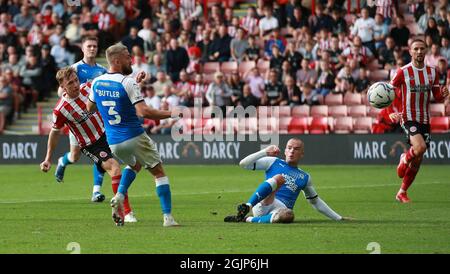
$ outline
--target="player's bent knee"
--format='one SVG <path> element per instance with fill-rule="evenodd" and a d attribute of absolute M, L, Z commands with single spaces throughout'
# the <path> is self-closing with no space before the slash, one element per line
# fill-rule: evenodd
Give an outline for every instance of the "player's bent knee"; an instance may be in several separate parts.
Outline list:
<path fill-rule="evenodd" d="M 111 158 L 104 162 L 103 162 L 102 166 L 105 171 L 106 171 L 112 176 L 116 176 L 121 175 L 121 173 L 120 164 L 115 160 Z"/>
<path fill-rule="evenodd" d="M 295 217 L 293 210 L 289 209 L 285 208 L 287 209 L 281 209 L 276 213 L 275 214 L 273 218 L 272 223 L 291 223 L 294 221 Z"/>

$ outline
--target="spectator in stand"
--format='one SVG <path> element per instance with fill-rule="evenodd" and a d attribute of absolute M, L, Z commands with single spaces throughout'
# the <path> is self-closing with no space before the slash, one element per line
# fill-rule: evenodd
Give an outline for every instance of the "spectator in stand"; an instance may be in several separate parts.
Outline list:
<path fill-rule="evenodd" d="M 252 106 L 257 107 L 259 104 L 259 99 L 252 94 L 251 89 L 249 84 L 245 84 L 242 89 L 242 93 L 238 98 L 237 105 L 239 105 L 245 108 Z"/>
<path fill-rule="evenodd" d="M 82 37 L 87 36 L 92 36 L 97 37 L 98 35 L 99 30 L 98 28 L 98 24 L 94 23 L 92 14 L 90 12 L 86 12 L 86 13 L 81 15 L 81 20 L 80 20 L 82 25 L 81 34 Z"/>
<path fill-rule="evenodd" d="M 189 64 L 190 60 L 187 52 L 185 48 L 180 47 L 177 40 L 173 38 L 170 40 L 169 49 L 166 54 L 166 65 L 167 73 L 170 77 L 172 81 L 176 82 L 179 78 L 179 74 L 181 70 L 186 70 Z"/>
<path fill-rule="evenodd" d="M 259 29 L 260 39 L 262 39 L 268 35 L 272 32 L 272 30 L 279 28 L 279 23 L 277 18 L 273 16 L 273 8 L 268 5 L 264 7 L 264 17 L 260 19 L 259 24 Z"/>
<path fill-rule="evenodd" d="M 54 57 L 50 53 L 50 45 L 43 45 L 41 49 L 40 67 L 42 68 L 43 86 L 42 92 L 44 98 L 48 98 L 51 91 L 56 89 L 57 85 L 56 76 L 57 68 L 56 63 Z"/>
<path fill-rule="evenodd" d="M 448 83 L 450 79 L 448 79 L 449 74 L 450 70 L 447 69 L 447 60 L 443 58 L 441 58 L 440 60 L 439 58 L 437 69 L 436 67 L 436 72 L 438 76 L 440 86 L 446 86 Z"/>
<path fill-rule="evenodd" d="M 385 41 L 386 47 L 382 47 L 379 52 L 378 59 L 379 63 L 381 64 L 384 69 L 388 70 L 394 66 L 395 64 L 395 58 L 394 54 L 395 48 L 395 42 L 393 38 L 394 37 L 388 36 Z"/>
<path fill-rule="evenodd" d="M 308 106 L 318 105 L 320 104 L 320 100 L 318 95 L 314 93 L 313 88 L 315 87 L 311 84 L 309 83 L 305 83 L 302 85 L 301 92 L 302 90 L 302 95 L 300 99 L 300 103 L 310 105 Z"/>
<path fill-rule="evenodd" d="M 389 34 L 389 29 L 388 25 L 384 23 L 384 19 L 382 14 L 377 13 L 375 16 L 374 36 L 375 46 L 375 50 L 377 50 L 373 53 L 378 53 L 380 49 L 386 46 L 385 43 L 386 38 Z"/>
<path fill-rule="evenodd" d="M 259 59 L 260 55 L 260 48 L 256 45 L 256 41 L 254 36 L 249 36 L 248 41 L 248 46 L 243 57 L 243 60 L 246 61 L 256 61 Z"/>
<path fill-rule="evenodd" d="M 158 71 L 157 74 L 156 79 L 157 79 L 153 84 L 154 89 L 157 96 L 163 97 L 164 95 L 164 89 L 166 86 L 171 87 L 173 86 L 173 82 L 167 77 L 165 72 L 161 71 Z"/>
<path fill-rule="evenodd" d="M 353 92 L 354 88 L 355 81 L 352 75 L 352 72 L 349 64 L 346 64 L 337 74 L 335 79 L 335 83 L 336 87 L 333 93 L 337 93 L 344 94 L 347 92 Z"/>
<path fill-rule="evenodd" d="M 231 98 L 233 105 L 235 105 L 236 106 L 240 97 L 242 96 L 242 92 L 244 84 L 240 77 L 239 72 L 236 71 L 227 77 L 227 81 L 228 85 L 232 91 L 232 95 Z"/>
<path fill-rule="evenodd" d="M 255 7 L 251 6 L 247 8 L 247 14 L 241 19 L 240 24 L 241 28 L 243 28 L 247 33 L 248 34 L 252 36 L 257 36 L 259 33 L 259 26 L 258 28 L 259 21 L 256 14 L 256 10 Z"/>
<path fill-rule="evenodd" d="M 288 17 L 288 31 L 289 33 L 293 33 L 295 30 L 300 29 L 306 26 L 307 28 L 308 26 L 308 22 L 307 17 L 303 15 L 302 10 L 300 7 L 296 6 L 293 10 L 293 13 L 291 17 Z"/>
<path fill-rule="evenodd" d="M 157 77 L 157 73 L 160 71 L 162 72 L 166 72 L 165 68 L 166 67 L 162 65 L 162 59 L 160 55 L 159 54 L 155 54 L 153 57 L 153 61 L 151 65 L 149 67 L 149 76 L 150 82 L 152 82 L 156 81 Z"/>
<path fill-rule="evenodd" d="M 114 27 L 117 22 L 116 18 L 108 10 L 108 0 L 101 0 L 99 12 L 95 14 L 93 18 L 93 22 L 97 24 L 99 32 L 98 34 L 99 46 L 99 51 L 103 50 L 114 42 L 114 37 L 113 33 Z M 131 51 L 131 47 L 129 50 Z"/>
<path fill-rule="evenodd" d="M 299 52 L 295 50 L 295 46 L 293 42 L 292 41 L 287 43 L 286 49 L 284 53 L 284 56 L 285 60 L 289 62 L 291 66 L 291 68 L 293 75 L 296 75 L 297 71 L 300 69 L 300 65 L 303 58 L 303 57 Z"/>
<path fill-rule="evenodd" d="M 335 35 L 342 31 L 347 31 L 348 28 L 347 23 L 343 17 L 342 14 L 343 12 L 341 8 L 334 8 L 331 15 L 333 20 L 333 26 L 332 33 Z"/>
<path fill-rule="evenodd" d="M 20 8 L 20 13 L 14 16 L 13 21 L 14 24 L 18 32 L 28 32 L 31 28 L 33 24 L 34 20 L 33 16 L 30 12 L 29 7 L 28 5 L 22 5 Z"/>
<path fill-rule="evenodd" d="M 203 13 L 203 9 L 201 1 L 197 0 L 180 0 L 180 4 L 179 8 L 180 18 L 182 21 L 185 20 L 189 20 L 195 23 L 197 23 L 200 19 Z"/>
<path fill-rule="evenodd" d="M 74 13 L 71 17 L 69 26 L 68 24 L 65 31 L 65 36 L 69 41 L 72 44 L 77 44 L 81 42 L 82 34 L 81 35 L 82 30 L 82 26 L 80 22 L 80 15 Z"/>
<path fill-rule="evenodd" d="M 180 100 L 180 99 L 176 94 L 176 92 L 173 86 L 164 86 L 163 89 L 163 97 L 161 98 L 161 102 L 165 102 L 164 101 L 168 103 L 169 107 L 170 108 L 172 109 L 174 107 L 179 106 Z"/>
<path fill-rule="evenodd" d="M 396 16 L 395 23 L 396 21 L 395 27 L 391 28 L 390 36 L 394 38 L 395 44 L 403 49 L 407 49 L 408 47 L 408 41 L 410 34 L 410 33 L 409 29 L 405 26 L 404 17 L 400 14 Z"/>
<path fill-rule="evenodd" d="M 303 85 L 304 83 L 308 83 L 312 85 L 315 85 L 318 76 L 316 70 L 312 69 L 309 65 L 310 60 L 306 58 L 304 58 L 301 62 L 301 67 L 299 71 L 297 71 L 296 76 L 296 80 L 299 86 Z"/>
<path fill-rule="evenodd" d="M 343 51 L 342 55 L 350 59 L 356 59 L 362 67 L 363 66 L 370 64 L 374 59 L 373 53 L 370 50 L 370 49 L 364 46 L 360 37 L 356 35 L 353 39 L 353 44 L 348 48 Z"/>
<path fill-rule="evenodd" d="M 324 28 L 328 29 L 328 31 L 332 31 L 333 27 L 333 18 L 323 12 L 324 9 L 322 4 L 321 3 L 317 3 L 315 7 L 315 15 L 311 15 L 308 20 L 309 25 L 313 34 L 314 34 Z"/>
<path fill-rule="evenodd" d="M 218 34 L 219 34 L 212 42 L 211 48 L 212 52 L 212 53 L 209 57 L 210 62 L 211 61 L 222 62 L 226 62 L 230 60 L 231 56 L 230 48 L 231 38 L 228 34 L 226 25 L 220 25 L 219 28 Z"/>
<path fill-rule="evenodd" d="M 124 35 L 126 26 L 126 13 L 125 8 L 120 0 L 112 0 L 112 1 L 108 6 L 107 11 L 114 16 L 115 20 L 116 18 L 116 23 L 113 30 L 113 34 L 115 38 L 115 40 L 117 40 Z"/>
<path fill-rule="evenodd" d="M 191 104 L 190 99 L 191 99 L 189 95 L 190 90 L 192 83 L 189 79 L 189 76 L 185 70 L 182 70 L 179 75 L 179 80 L 176 82 L 174 87 L 176 95 L 180 98 L 179 105 L 185 106 L 189 106 Z"/>
<path fill-rule="evenodd" d="M 370 17 L 369 16 L 369 12 L 366 6 L 362 8 L 361 13 L 362 17 L 356 20 L 352 29 L 351 35 L 354 36 L 359 36 L 361 39 L 362 45 L 368 48 L 373 52 L 375 52 L 374 31 L 376 23 L 374 19 Z"/>
<path fill-rule="evenodd" d="M 58 24 L 55 29 L 55 32 L 48 38 L 48 42 L 50 45 L 51 46 L 59 45 L 60 43 L 61 38 L 65 36 L 68 40 L 68 37 L 64 35 L 64 31 L 65 33 L 63 25 L 59 24 Z M 33 45 L 36 43 L 29 43 Z M 69 42 L 70 44 L 70 41 Z"/>
<path fill-rule="evenodd" d="M 60 41 L 59 45 L 54 45 L 51 49 L 51 50 L 50 54 L 54 57 L 56 64 L 58 68 L 62 68 L 70 65 L 74 63 L 75 59 L 75 57 L 69 50 L 68 46 L 69 46 L 67 38 L 63 37 Z"/>
<path fill-rule="evenodd" d="M 439 59 L 443 58 L 442 57 L 440 54 L 439 44 L 434 43 L 433 44 L 429 52 L 429 53 L 426 54 L 425 57 L 424 61 L 427 66 L 436 67 L 437 67 Z"/>
<path fill-rule="evenodd" d="M 189 91 L 190 102 L 189 107 L 195 107 L 194 103 L 197 103 L 202 106 L 206 106 L 209 104 L 208 103 L 205 96 L 209 86 L 204 82 L 203 75 L 199 73 L 195 75 L 194 80 L 195 81 L 193 85 L 191 85 L 190 92 Z"/>
<path fill-rule="evenodd" d="M 330 93 L 335 87 L 334 79 L 335 77 L 329 66 L 329 63 L 323 60 L 321 61 L 320 62 L 320 66 L 319 66 L 317 83 L 315 85 L 315 91 L 314 89 L 315 94 L 320 95 L 324 97 Z"/>
<path fill-rule="evenodd" d="M 282 36 L 280 34 L 280 30 L 281 29 L 277 28 L 272 31 L 272 33 L 269 39 L 265 44 L 265 53 L 267 58 L 272 58 L 273 56 L 272 52 L 273 48 L 272 46 L 275 45 L 278 47 L 280 54 L 283 54 L 285 50 L 286 43 L 287 43 L 286 39 Z"/>
<path fill-rule="evenodd" d="M 440 43 L 443 37 L 450 37 L 450 29 L 446 22 L 442 20 L 439 20 L 437 23 L 438 33 L 439 39 L 439 43 Z"/>
<path fill-rule="evenodd" d="M 265 105 L 274 106 L 278 106 L 282 100 L 283 99 L 282 94 L 283 85 L 282 84 L 279 80 L 279 75 L 278 77 L 279 72 L 275 69 L 270 69 L 268 79 L 265 85 L 265 96 L 260 104 Z"/>
<path fill-rule="evenodd" d="M 288 75 L 285 80 L 284 83 L 282 91 L 282 99 L 280 103 L 281 106 L 287 105 L 291 107 L 293 106 L 300 105 L 301 103 L 300 98 L 301 100 L 301 92 L 299 88 L 296 84 L 295 78 L 290 75 Z"/>
<path fill-rule="evenodd" d="M 242 60 L 249 45 L 247 39 L 245 38 L 245 34 L 244 29 L 240 28 L 237 30 L 237 34 L 235 38 L 231 40 L 230 47 L 230 51 L 232 58 L 232 60 L 238 62 L 242 61 Z"/>
<path fill-rule="evenodd" d="M 7 80 L 4 76 L 0 76 L 0 136 L 3 132 L 6 124 L 6 118 L 11 114 L 13 107 L 13 94 L 12 96 L 13 91 Z"/>
<path fill-rule="evenodd" d="M 280 73 L 282 68 L 282 65 L 285 59 L 280 50 L 277 44 L 273 44 L 271 48 L 271 52 L 272 52 L 270 60 L 270 68 L 273 69 L 277 70 L 278 73 Z"/>
<path fill-rule="evenodd" d="M 210 84 L 206 93 L 206 98 L 210 106 L 216 106 L 221 108 L 223 114 L 227 113 L 226 112 L 226 106 L 231 106 L 231 101 L 232 91 L 224 79 L 224 76 L 222 72 L 216 72 L 214 76 L 214 81 Z"/>
<path fill-rule="evenodd" d="M 261 101 L 265 95 L 265 83 L 263 78 L 260 74 L 259 69 L 255 67 L 245 72 L 243 77 L 245 82 L 249 84 L 252 93 L 259 101 L 261 104 Z"/>
<path fill-rule="evenodd" d="M 432 37 L 433 43 L 440 43 L 439 31 L 437 27 L 437 22 L 435 18 L 432 17 L 428 19 L 427 29 L 426 29 L 425 33 L 426 37 L 428 35 Z"/>
<path fill-rule="evenodd" d="M 22 84 L 24 88 L 25 94 L 25 111 L 30 105 L 35 106 L 38 99 L 42 99 L 42 93 L 40 93 L 42 85 L 42 70 L 38 63 L 38 58 L 34 55 L 30 55 L 27 59 L 25 65 L 21 69 L 19 74 L 22 79 Z"/>
<path fill-rule="evenodd" d="M 432 3 L 431 5 L 428 5 L 426 9 L 426 13 L 421 16 L 420 17 L 417 23 L 422 33 L 424 33 L 428 27 L 428 22 L 430 18 L 435 18 L 436 14 L 435 13 L 435 7 Z"/>
<path fill-rule="evenodd" d="M 136 46 L 138 46 L 143 52 L 144 50 L 144 40 L 140 37 L 138 35 L 138 28 L 136 27 L 131 27 L 128 35 L 123 38 L 121 42 L 124 45 L 128 48 L 129 52 L 131 52 L 133 47 Z"/>
<path fill-rule="evenodd" d="M 151 130 L 151 134 L 158 134 L 167 135 L 171 134 L 172 128 L 178 120 L 172 118 L 168 118 L 166 119 L 162 119 L 158 125 L 154 126 Z M 161 110 L 170 110 L 170 107 L 168 102 L 162 99 L 161 104 Z"/>
<path fill-rule="evenodd" d="M 368 89 L 370 84 L 370 80 L 368 79 L 368 75 L 369 71 L 365 68 L 364 67 L 359 69 L 359 73 L 358 77 L 355 82 L 355 85 L 354 92 L 359 93 L 366 93 Z"/>
<path fill-rule="evenodd" d="M 154 109 L 160 109 L 161 99 L 159 96 L 156 96 L 155 92 L 152 85 L 145 85 L 143 89 L 145 93 L 146 97 L 145 96 L 144 100 L 147 106 L 149 106 Z"/>
<path fill-rule="evenodd" d="M 450 36 L 443 36 L 441 40 L 441 42 L 440 55 L 447 60 L 449 60 L 450 62 Z"/>

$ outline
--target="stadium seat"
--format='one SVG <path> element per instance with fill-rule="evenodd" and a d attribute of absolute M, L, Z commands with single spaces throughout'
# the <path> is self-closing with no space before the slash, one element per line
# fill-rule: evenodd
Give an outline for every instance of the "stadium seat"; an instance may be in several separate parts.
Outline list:
<path fill-rule="evenodd" d="M 334 125 L 333 132 L 339 134 L 346 134 L 351 133 L 351 132 L 353 129 L 353 118 L 351 117 L 336 117 L 334 121 Z"/>
<path fill-rule="evenodd" d="M 287 117 L 291 116 L 291 107 L 287 106 L 280 106 L 278 110 L 279 113 L 279 117 Z"/>
<path fill-rule="evenodd" d="M 352 117 L 362 117 L 366 116 L 366 111 L 367 113 L 366 106 L 364 105 L 356 105 L 354 106 L 350 106 L 348 109 L 348 115 Z"/>
<path fill-rule="evenodd" d="M 448 104 L 445 109 L 445 114 L 446 116 L 450 116 L 450 104 Z"/>
<path fill-rule="evenodd" d="M 331 106 L 342 105 L 343 103 L 343 95 L 341 94 L 329 94 L 325 97 L 324 102 L 325 100 L 325 105 Z"/>
<path fill-rule="evenodd" d="M 377 118 L 378 114 L 383 110 L 381 109 L 380 109 L 369 106 L 367 109 L 368 109 L 368 116 L 373 118 Z"/>
<path fill-rule="evenodd" d="M 430 109 L 429 107 L 430 115 L 433 117 L 440 117 L 445 116 L 445 105 L 442 103 L 432 103 L 434 104 L 430 104 Z"/>
<path fill-rule="evenodd" d="M 206 74 L 213 74 L 218 71 L 220 70 L 220 63 L 218 62 L 206 62 L 203 66 L 203 73 Z"/>
<path fill-rule="evenodd" d="M 288 126 L 288 133 L 291 134 L 303 134 L 308 133 L 308 118 L 306 117 L 296 117 L 292 118 L 289 125 Z"/>
<path fill-rule="evenodd" d="M 313 117 L 310 124 L 308 128 L 309 133 L 312 134 L 324 134 L 328 133 L 328 127 L 329 129 L 328 122 L 329 121 L 327 117 Z"/>
<path fill-rule="evenodd" d="M 205 73 L 204 72 L 203 77 L 205 84 L 209 84 L 213 82 L 214 80 L 214 73 Z"/>
<path fill-rule="evenodd" d="M 354 121 L 353 132 L 359 134 L 366 134 L 371 133 L 372 127 L 372 118 L 370 117 L 356 117 L 358 118 L 354 118 Z"/>
<path fill-rule="evenodd" d="M 279 118 L 275 117 L 266 118 L 260 117 L 258 120 L 258 130 L 260 134 L 267 134 L 274 133 L 278 133 L 279 129 Z"/>
<path fill-rule="evenodd" d="M 315 105 L 317 106 L 312 106 L 311 109 L 310 116 L 313 117 L 327 117 L 328 115 L 328 106 L 324 105 Z"/>
<path fill-rule="evenodd" d="M 339 105 L 337 106 L 329 106 L 328 109 L 328 115 L 334 117 L 343 117 L 347 116 L 347 111 L 348 113 L 347 106 L 345 105 Z"/>
<path fill-rule="evenodd" d="M 254 61 L 244 61 L 239 64 L 238 69 L 241 76 L 242 77 L 248 71 L 256 67 L 256 62 Z"/>
<path fill-rule="evenodd" d="M 292 110 L 291 115 L 293 117 L 309 117 L 310 113 L 310 107 L 307 105 L 302 105 L 300 106 L 294 106 Z"/>
<path fill-rule="evenodd" d="M 231 61 L 229 62 L 223 62 L 220 66 L 220 70 L 225 74 L 231 74 L 238 71 L 238 66 L 237 62 Z"/>
<path fill-rule="evenodd" d="M 358 93 L 354 93 L 346 92 L 343 99 L 343 103 L 348 106 L 358 105 L 362 104 L 362 95 Z"/>
<path fill-rule="evenodd" d="M 280 117 L 278 127 L 279 125 L 279 133 L 282 134 L 287 134 L 290 123 L 292 119 L 291 117 Z"/>
<path fill-rule="evenodd" d="M 369 79 L 372 81 L 376 82 L 380 81 L 384 81 L 388 80 L 389 75 L 389 71 L 388 70 L 380 69 L 372 71 L 371 71 L 369 75 Z"/>
<path fill-rule="evenodd" d="M 431 133 L 445 133 L 449 132 L 450 128 L 449 121 L 449 117 L 431 117 L 430 123 L 431 125 Z"/>

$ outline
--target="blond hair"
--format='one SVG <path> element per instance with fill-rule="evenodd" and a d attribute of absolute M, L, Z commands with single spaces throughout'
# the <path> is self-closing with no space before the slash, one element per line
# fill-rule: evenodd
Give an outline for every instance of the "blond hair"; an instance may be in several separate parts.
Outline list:
<path fill-rule="evenodd" d="M 128 49 L 126 46 L 119 42 L 107 48 L 106 53 L 106 58 L 109 65 L 110 67 L 112 64 L 112 60 L 118 55 L 122 54 L 122 52 L 126 50 L 128 51 Z"/>
<path fill-rule="evenodd" d="M 76 76 L 76 72 L 74 68 L 70 67 L 66 67 L 59 70 L 56 75 L 56 79 L 61 87 L 65 79 L 67 80 L 68 79 L 70 75 L 75 74 Z"/>

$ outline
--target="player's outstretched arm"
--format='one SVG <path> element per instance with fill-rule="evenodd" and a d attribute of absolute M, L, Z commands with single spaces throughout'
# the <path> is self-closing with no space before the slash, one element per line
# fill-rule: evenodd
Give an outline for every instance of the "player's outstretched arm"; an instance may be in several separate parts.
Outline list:
<path fill-rule="evenodd" d="M 239 166 L 245 169 L 254 170 L 267 170 L 273 163 L 276 159 L 275 157 L 279 154 L 279 149 L 276 145 L 272 145 L 255 153 L 249 155 L 240 161 Z M 267 157 L 267 156 L 271 156 L 272 157 Z"/>
<path fill-rule="evenodd" d="M 169 118 L 173 117 L 171 111 L 165 110 L 160 110 L 152 108 L 146 105 L 144 101 L 141 101 L 135 104 L 136 112 L 139 117 L 143 117 L 149 119 L 153 119 L 157 120 Z"/>
<path fill-rule="evenodd" d="M 54 151 L 58 143 L 59 139 L 60 131 L 56 129 L 52 129 L 49 134 L 48 142 L 47 147 L 47 151 L 46 156 L 44 160 L 40 165 L 41 171 L 46 172 L 50 170 L 51 166 L 51 158 Z"/>
<path fill-rule="evenodd" d="M 314 188 L 312 183 L 311 178 L 310 178 L 305 188 L 303 189 L 305 197 L 314 209 L 316 210 L 330 219 L 338 221 L 349 220 L 350 218 L 341 216 L 331 209 L 318 195 Z"/>

